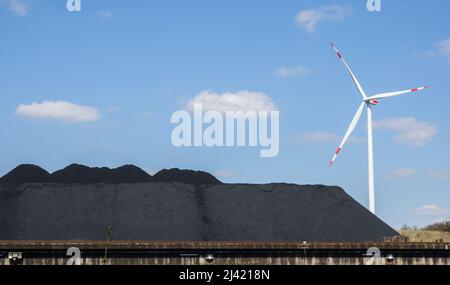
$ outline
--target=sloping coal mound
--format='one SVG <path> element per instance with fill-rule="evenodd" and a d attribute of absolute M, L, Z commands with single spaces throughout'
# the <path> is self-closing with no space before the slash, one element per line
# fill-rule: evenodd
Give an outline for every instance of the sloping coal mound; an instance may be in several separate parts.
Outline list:
<path fill-rule="evenodd" d="M 212 175 L 206 172 L 201 171 L 185 170 L 181 170 L 177 168 L 167 169 L 162 170 L 154 175 L 154 180 L 158 182 L 177 182 L 195 185 L 215 185 L 222 184 L 222 182 Z"/>
<path fill-rule="evenodd" d="M 131 165 L 127 165 L 114 169 L 110 169 L 105 167 L 99 168 L 93 168 L 82 165 L 73 164 L 63 169 L 55 172 L 50 175 L 46 181 L 49 183 L 108 183 L 112 184 L 125 183 L 136 183 L 149 182 L 153 181 L 153 177 L 138 167 Z"/>
<path fill-rule="evenodd" d="M 105 240 L 108 226 L 112 226 L 112 239 L 119 240 L 200 241 L 374 241 L 399 234 L 355 201 L 342 188 L 310 185 L 305 186 L 282 184 L 254 185 L 232 184 L 201 186 L 172 182 L 146 182 L 148 183 L 94 184 L 56 184 L 34 183 L 18 185 L 0 185 L 0 240 Z"/>
<path fill-rule="evenodd" d="M 28 183 L 46 183 L 69 184 L 83 184 L 104 183 L 109 184 L 132 183 L 159 182 L 177 182 L 195 185 L 218 185 L 223 183 L 208 172 L 188 170 L 181 170 L 177 168 L 160 170 L 155 176 L 152 176 L 137 166 L 131 165 L 125 165 L 114 169 L 106 168 L 90 167 L 77 164 L 73 164 L 62 169 L 50 174 L 45 170 L 35 165 L 20 165 L 0 179 L 0 184 L 13 184 L 18 185 Z"/>
<path fill-rule="evenodd" d="M 33 183 L 38 183 L 47 181 L 50 174 L 45 170 L 38 166 L 29 164 L 25 164 L 17 167 L 2 177 L 0 179 L 0 184 L 12 184 Z"/>

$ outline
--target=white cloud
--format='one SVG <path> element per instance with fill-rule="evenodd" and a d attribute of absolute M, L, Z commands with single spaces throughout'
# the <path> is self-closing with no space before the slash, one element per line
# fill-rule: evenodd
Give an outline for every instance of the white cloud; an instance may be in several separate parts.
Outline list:
<path fill-rule="evenodd" d="M 276 76 L 285 78 L 287 77 L 304 76 L 310 74 L 310 70 L 307 68 L 301 65 L 297 65 L 297 66 L 290 68 L 286 67 L 282 67 L 276 70 L 275 75 L 276 73 Z"/>
<path fill-rule="evenodd" d="M 390 178 L 405 178 L 410 177 L 416 174 L 416 170 L 411 168 L 400 168 L 391 172 L 388 176 Z"/>
<path fill-rule="evenodd" d="M 434 49 L 427 51 L 426 55 L 433 57 L 437 57 L 435 56 L 442 57 L 446 57 L 449 61 L 450 63 L 450 38 L 449 38 L 441 41 L 435 45 Z"/>
<path fill-rule="evenodd" d="M 24 0 L 10 0 L 9 5 L 9 9 L 15 14 L 21 16 L 26 16 L 28 12 L 28 6 L 22 1 Z"/>
<path fill-rule="evenodd" d="M 308 133 L 301 134 L 296 136 L 296 137 L 299 142 L 308 143 L 318 144 L 335 143 L 339 143 L 342 139 L 344 137 L 340 137 L 337 135 L 332 133 L 324 132 L 306 132 Z M 348 141 L 348 143 L 359 143 L 363 141 L 363 139 L 358 137 L 350 137 Z"/>
<path fill-rule="evenodd" d="M 431 141 L 434 136 L 438 133 L 438 128 L 430 123 L 417 121 L 417 119 L 413 117 L 406 117 L 404 118 L 391 118 L 385 119 L 381 121 L 374 122 L 374 127 L 380 129 L 392 130 L 397 133 L 395 140 L 397 143 L 415 146 L 422 146 Z"/>
<path fill-rule="evenodd" d="M 335 5 L 326 6 L 315 9 L 308 9 L 300 11 L 297 15 L 295 19 L 296 23 L 302 27 L 304 27 L 309 33 L 313 33 L 316 29 L 317 24 L 322 21 L 335 21 L 342 20 L 353 13 L 351 8 L 348 6 L 344 6 L 335 4 Z"/>
<path fill-rule="evenodd" d="M 448 58 L 449 62 L 450 60 L 450 38 L 442 41 L 437 44 L 437 50 L 439 54 L 444 56 Z"/>
<path fill-rule="evenodd" d="M 194 103 L 202 103 L 203 107 L 203 111 L 217 111 L 221 112 L 232 111 L 241 111 L 245 112 L 250 111 L 275 111 L 279 109 L 277 107 L 270 97 L 263 93 L 247 91 L 241 91 L 234 93 L 229 92 L 221 94 L 212 92 L 207 90 L 208 91 L 203 91 L 193 98 L 189 100 L 185 107 L 189 110 L 193 110 Z"/>
<path fill-rule="evenodd" d="M 45 101 L 42 103 L 33 103 L 28 105 L 22 104 L 19 105 L 16 110 L 16 114 L 21 116 L 39 119 L 50 119 L 67 121 L 74 122 L 90 122 L 98 120 L 100 118 L 100 114 L 97 109 L 87 106 L 82 106 L 68 102 L 62 101 Z"/>
<path fill-rule="evenodd" d="M 443 180 L 450 180 L 450 171 L 440 170 L 442 171 L 436 170 L 432 171 L 431 171 L 427 174 L 433 178 Z"/>
<path fill-rule="evenodd" d="M 97 16 L 104 20 L 108 20 L 112 18 L 113 15 L 111 11 L 106 10 L 102 10 L 97 12 Z"/>
<path fill-rule="evenodd" d="M 428 204 L 430 205 L 425 205 L 416 209 L 415 208 L 415 213 L 419 215 L 442 216 L 445 216 L 450 215 L 450 210 L 448 209 L 440 208 L 439 206 L 432 204 Z"/>

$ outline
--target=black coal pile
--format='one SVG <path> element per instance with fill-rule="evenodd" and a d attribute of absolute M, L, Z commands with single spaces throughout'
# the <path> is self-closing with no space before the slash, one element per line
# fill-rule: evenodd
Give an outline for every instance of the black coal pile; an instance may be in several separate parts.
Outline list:
<path fill-rule="evenodd" d="M 167 169 L 162 170 L 154 175 L 155 181 L 162 182 L 177 182 L 195 185 L 215 185 L 222 184 L 222 182 L 212 175 L 206 172 L 201 171 L 185 170 L 181 170 L 177 168 Z"/>
<path fill-rule="evenodd" d="M 377 241 L 383 238 L 398 235 L 398 233 L 354 200 L 342 188 L 314 185 L 270 184 L 265 185 L 247 184 L 230 184 L 204 185 L 173 182 L 159 182 L 154 181 L 138 183 L 48 183 L 0 184 L 0 240 L 105 240 L 107 227 L 112 226 L 112 239 L 118 240 L 207 241 Z M 79 177 L 67 175 L 62 181 L 79 181 Z M 124 167 L 131 173 L 141 173 L 133 167 Z M 73 166 L 68 169 L 84 169 L 77 166 Z M 101 174 L 106 170 L 96 169 Z M 27 180 L 18 177 L 16 181 Z M 188 181 L 199 182 L 193 179 Z"/>
<path fill-rule="evenodd" d="M 112 184 L 127 183 L 140 183 L 153 181 L 152 176 L 136 166 L 131 165 L 127 165 L 114 169 L 110 169 L 105 167 L 99 168 L 93 168 L 82 165 L 73 164 L 63 169 L 55 172 L 50 175 L 47 182 L 52 183 L 108 183 Z"/>
<path fill-rule="evenodd" d="M 17 167 L 2 177 L 0 179 L 0 184 L 12 184 L 33 183 L 39 183 L 47 181 L 50 174 L 45 170 L 38 166 L 29 164 L 25 164 Z"/>
<path fill-rule="evenodd" d="M 87 184 L 98 183 L 109 184 L 132 183 L 159 182 L 177 182 L 195 185 L 218 185 L 223 183 L 208 172 L 188 170 L 181 170 L 177 168 L 167 170 L 165 169 L 152 176 L 137 166 L 131 165 L 125 165 L 114 169 L 106 168 L 90 167 L 77 164 L 73 164 L 51 174 L 38 166 L 32 165 L 20 165 L 0 179 L 0 184 L 48 183 L 69 184 Z"/>

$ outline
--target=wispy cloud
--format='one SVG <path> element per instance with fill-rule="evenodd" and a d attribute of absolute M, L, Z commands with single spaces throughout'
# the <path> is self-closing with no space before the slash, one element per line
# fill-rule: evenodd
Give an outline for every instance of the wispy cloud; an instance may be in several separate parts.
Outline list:
<path fill-rule="evenodd" d="M 331 5 L 322 7 L 315 9 L 308 9 L 300 11 L 297 15 L 295 19 L 296 23 L 300 26 L 306 29 L 309 33 L 313 33 L 316 29 L 316 27 L 320 22 L 327 21 L 335 21 L 342 20 L 353 13 L 352 9 L 348 6 L 339 5 L 335 4 L 336 5 Z"/>
<path fill-rule="evenodd" d="M 401 168 L 394 170 L 387 176 L 390 178 L 405 178 L 410 177 L 416 174 L 417 171 L 415 169 L 409 168 Z"/>
<path fill-rule="evenodd" d="M 193 110 L 194 103 L 202 103 L 204 111 L 217 111 L 225 113 L 227 111 L 274 111 L 278 110 L 277 106 L 269 96 L 261 92 L 241 91 L 234 93 L 229 92 L 220 94 L 212 92 L 207 90 L 208 91 L 203 91 L 193 98 L 189 100 L 185 107 L 187 110 Z"/>
<path fill-rule="evenodd" d="M 450 38 L 447 39 L 445 39 L 437 43 L 433 49 L 428 51 L 427 54 L 428 56 L 439 57 L 443 57 L 447 58 L 450 63 Z"/>
<path fill-rule="evenodd" d="M 438 53 L 446 57 L 450 62 L 450 38 L 448 39 L 446 39 L 437 44 L 437 49 Z"/>
<path fill-rule="evenodd" d="M 446 216 L 450 215 L 450 210 L 445 208 L 442 208 L 436 205 L 432 204 L 427 204 L 429 205 L 425 205 L 416 209 L 415 208 L 415 213 L 419 215 L 439 216 Z"/>
<path fill-rule="evenodd" d="M 444 170 L 432 170 L 434 171 L 430 171 L 428 174 L 430 177 L 441 180 L 450 180 L 450 171 Z"/>
<path fill-rule="evenodd" d="M 403 144 L 415 146 L 422 146 L 426 144 L 431 141 L 434 136 L 438 133 L 438 128 L 432 124 L 427 122 L 422 122 L 413 117 L 407 117 L 403 118 L 390 118 L 375 122 L 374 123 L 374 127 L 380 129 L 390 130 L 396 132 L 395 141 L 400 144 Z"/>
<path fill-rule="evenodd" d="M 308 132 L 306 133 L 300 134 L 295 136 L 296 140 L 302 143 L 321 144 L 334 143 L 338 143 L 343 139 L 337 135 L 333 133 L 325 132 Z M 350 138 L 347 143 L 359 143 L 363 141 L 363 139 L 358 137 L 350 137 Z"/>
<path fill-rule="evenodd" d="M 97 12 L 97 16 L 103 20 L 110 20 L 112 18 L 113 14 L 111 11 L 106 10 L 102 10 Z"/>
<path fill-rule="evenodd" d="M 26 16 L 28 12 L 28 7 L 23 0 L 10 0 L 9 3 L 9 9 L 15 14 L 19 16 Z"/>
<path fill-rule="evenodd" d="M 289 77 L 303 76 L 308 75 L 310 74 L 310 70 L 307 68 L 301 65 L 297 65 L 297 66 L 289 68 L 290 67 L 282 67 L 276 70 L 275 75 L 276 73 L 276 76 L 284 78 Z"/>
<path fill-rule="evenodd" d="M 46 101 L 42 103 L 33 103 L 28 105 L 24 104 L 19 105 L 16 110 L 16 114 L 21 116 L 26 117 L 37 119 L 46 119 L 59 120 L 73 122 L 90 122 L 97 121 L 100 117 L 99 111 L 95 108 L 87 106 L 81 106 L 73 103 L 62 101 Z"/>

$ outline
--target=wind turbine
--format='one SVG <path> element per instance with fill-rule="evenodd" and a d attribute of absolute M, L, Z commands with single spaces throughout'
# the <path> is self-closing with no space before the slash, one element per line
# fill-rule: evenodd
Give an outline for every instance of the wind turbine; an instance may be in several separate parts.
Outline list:
<path fill-rule="evenodd" d="M 330 43 L 343 63 L 346 69 L 349 74 L 362 98 L 362 102 L 357 111 L 341 143 L 330 162 L 331 167 L 355 128 L 365 108 L 367 109 L 367 120 L 368 142 L 368 179 L 369 201 L 369 210 L 375 215 L 375 196 L 374 173 L 373 146 L 373 138 L 372 134 L 373 130 L 372 123 L 372 106 L 378 104 L 380 100 L 390 97 L 398 96 L 404 94 L 415 92 L 429 88 L 429 86 L 421 87 L 402 91 L 377 94 L 372 96 L 368 97 L 356 77 L 339 51 L 333 43 Z"/>

